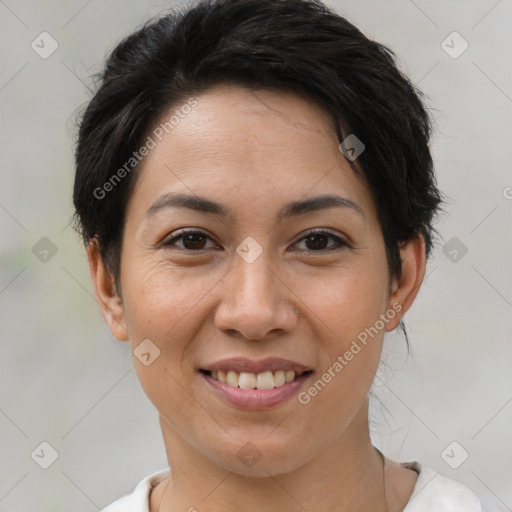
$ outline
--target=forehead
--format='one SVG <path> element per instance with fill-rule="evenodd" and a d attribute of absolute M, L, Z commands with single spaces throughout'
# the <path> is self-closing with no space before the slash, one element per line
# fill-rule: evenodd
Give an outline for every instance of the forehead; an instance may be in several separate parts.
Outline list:
<path fill-rule="evenodd" d="M 357 177 L 338 147 L 338 141 L 328 112 L 314 102 L 294 93 L 264 89 L 252 90 L 232 84 L 215 87 L 196 97 L 195 106 L 181 110 L 179 104 L 175 104 L 156 123 L 157 130 L 174 115 L 172 128 L 168 125 L 159 138 L 155 138 L 156 145 L 144 159 L 139 170 L 140 174 L 130 206 L 137 209 L 150 208 L 150 203 L 163 194 L 171 192 L 185 192 L 209 197 L 219 202 L 233 204 L 236 210 L 250 210 L 254 213 L 260 208 L 271 208 L 273 203 L 280 205 L 306 196 L 337 192 L 357 203 L 372 216 L 373 204 L 368 189 Z"/>

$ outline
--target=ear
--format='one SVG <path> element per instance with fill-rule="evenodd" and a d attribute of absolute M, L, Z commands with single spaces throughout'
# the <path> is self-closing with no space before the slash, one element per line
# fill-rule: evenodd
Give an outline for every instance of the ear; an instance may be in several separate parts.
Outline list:
<path fill-rule="evenodd" d="M 121 297 L 117 293 L 113 276 L 104 263 L 98 245 L 97 240 L 93 238 L 88 245 L 87 252 L 91 276 L 98 304 L 109 329 L 115 338 L 122 341 L 129 340 L 124 317 L 124 309 Z"/>
<path fill-rule="evenodd" d="M 419 234 L 416 237 L 408 241 L 400 250 L 400 254 L 402 261 L 402 274 L 399 281 L 394 278 L 391 292 L 388 303 L 388 307 L 398 312 L 396 316 L 386 324 L 386 330 L 391 331 L 396 328 L 404 314 L 408 311 L 415 299 L 418 293 L 424 278 L 426 262 L 426 247 L 424 237 Z"/>

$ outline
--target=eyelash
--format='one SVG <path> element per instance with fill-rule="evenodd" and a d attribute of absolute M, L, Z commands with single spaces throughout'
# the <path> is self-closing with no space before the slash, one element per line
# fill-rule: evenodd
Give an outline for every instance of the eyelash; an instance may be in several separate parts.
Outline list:
<path fill-rule="evenodd" d="M 318 250 L 299 250 L 300 252 L 319 253 L 326 253 L 340 250 L 344 247 L 351 247 L 347 242 L 330 231 L 322 228 L 318 228 L 309 231 L 295 243 L 298 243 L 312 236 L 326 236 L 332 238 L 340 246 L 334 249 L 329 248 Z M 199 235 L 211 239 L 205 232 L 190 229 L 178 232 L 177 234 L 162 241 L 160 245 L 166 248 L 174 246 L 176 241 L 182 239 L 187 235 Z M 191 255 L 198 254 L 203 254 L 206 249 L 195 250 L 191 250 L 183 248 L 178 249 Z"/>

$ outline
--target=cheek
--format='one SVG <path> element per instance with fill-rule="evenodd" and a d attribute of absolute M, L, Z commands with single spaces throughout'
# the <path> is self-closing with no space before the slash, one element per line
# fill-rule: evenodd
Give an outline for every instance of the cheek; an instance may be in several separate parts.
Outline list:
<path fill-rule="evenodd" d="M 303 407 L 305 416 L 315 422 L 315 428 L 325 429 L 325 437 L 336 435 L 347 427 L 364 402 L 370 388 L 379 364 L 384 333 L 381 323 L 377 324 L 381 314 L 385 312 L 385 280 L 374 279 L 356 273 L 310 286 L 304 293 L 305 301 L 314 313 L 308 318 L 319 318 L 315 322 L 318 329 L 316 334 L 320 356 L 320 365 L 315 377 L 299 396 L 299 400 Z"/>
<path fill-rule="evenodd" d="M 216 300 L 222 296 L 223 277 L 227 270 L 219 265 L 176 266 L 167 261 L 147 258 L 127 258 L 125 266 L 125 271 L 122 277 L 126 324 L 133 344 L 147 338 L 152 339 L 161 347 L 169 347 L 171 338 L 173 351 L 177 352 L 194 339 L 194 334 L 214 311 Z M 344 351 L 345 345 L 374 323 L 385 306 L 387 276 L 385 267 L 380 268 L 378 258 L 371 262 L 362 256 L 359 261 L 355 260 L 349 264 L 328 269 L 313 268 L 299 271 L 295 268 L 289 268 L 280 273 L 293 292 L 289 299 L 295 302 L 301 317 L 298 322 L 307 322 L 315 330 L 324 351 L 332 356 Z"/>
<path fill-rule="evenodd" d="M 207 317 L 204 307 L 208 300 L 208 293 L 215 293 L 215 286 L 221 277 L 222 273 L 200 271 L 192 268 L 181 269 L 170 266 L 168 262 L 142 260 L 127 261 L 125 267 L 126 271 L 123 276 L 123 297 L 125 317 L 136 371 L 142 388 L 157 410 L 169 412 L 165 415 L 171 422 L 174 416 L 171 411 L 181 411 L 178 423 L 183 424 L 193 420 L 194 416 L 190 407 L 190 395 L 183 391 L 192 384 L 194 375 L 190 371 L 190 359 L 193 354 L 194 340 L 198 338 L 198 332 Z M 150 340 L 159 350 L 158 356 L 148 365 L 137 359 L 137 349 L 144 340 Z"/>
<path fill-rule="evenodd" d="M 325 382 L 327 390 L 323 391 L 322 384 L 318 386 L 327 401 L 339 403 L 338 410 L 341 414 L 349 409 L 351 402 L 355 403 L 365 396 L 370 386 L 379 363 L 386 324 L 381 319 L 381 315 L 386 313 L 387 281 L 386 269 L 378 265 L 366 264 L 340 269 L 331 275 L 326 274 L 320 279 L 304 281 L 297 290 L 307 307 L 308 321 L 317 326 L 316 336 L 321 354 L 321 368 L 317 376 Z"/>
<path fill-rule="evenodd" d="M 300 277 L 295 281 L 295 293 L 307 307 L 303 309 L 311 319 L 316 317 L 315 324 L 324 326 L 324 332 L 327 333 L 326 339 L 334 348 L 338 348 L 339 343 L 346 342 L 356 337 L 361 332 L 375 324 L 381 314 L 385 311 L 387 292 L 387 274 L 385 270 L 381 271 L 378 265 L 360 264 L 335 269 L 311 279 Z"/>
<path fill-rule="evenodd" d="M 192 323 L 193 312 L 201 310 L 201 302 L 210 292 L 214 291 L 216 285 L 222 277 L 222 273 L 218 269 L 182 268 L 175 267 L 164 261 L 148 261 L 143 259 L 131 266 L 126 265 L 127 271 L 124 277 L 123 286 L 126 323 L 131 338 L 138 339 L 142 337 L 153 337 L 164 345 L 172 338 L 174 347 L 176 347 L 175 339 L 179 339 L 182 332 Z"/>

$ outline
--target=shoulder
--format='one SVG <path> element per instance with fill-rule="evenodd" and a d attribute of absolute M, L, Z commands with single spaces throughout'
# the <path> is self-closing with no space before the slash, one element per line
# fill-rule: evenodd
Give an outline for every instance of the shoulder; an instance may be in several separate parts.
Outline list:
<path fill-rule="evenodd" d="M 137 484 L 132 493 L 121 498 L 101 510 L 101 512 L 149 512 L 149 499 L 152 488 L 156 486 L 161 481 L 169 476 L 169 469 L 165 469 L 152 474 L 146 477 Z"/>
<path fill-rule="evenodd" d="M 464 485 L 460 483 L 443 476 L 433 469 L 423 466 L 416 462 L 401 464 L 405 467 L 412 469 L 418 473 L 418 478 L 413 492 L 406 507 L 402 512 L 482 512 L 481 504 L 476 494 Z"/>

